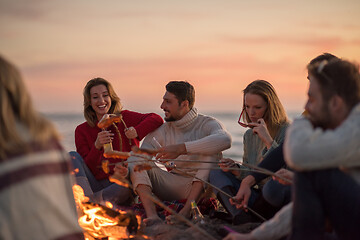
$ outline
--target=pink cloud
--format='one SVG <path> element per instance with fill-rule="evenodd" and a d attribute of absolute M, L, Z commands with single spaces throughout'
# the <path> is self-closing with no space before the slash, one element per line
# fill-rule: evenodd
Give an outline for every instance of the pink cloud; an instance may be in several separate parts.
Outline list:
<path fill-rule="evenodd" d="M 320 37 L 312 36 L 308 38 L 298 38 L 286 36 L 264 36 L 262 37 L 229 37 L 225 38 L 225 41 L 231 43 L 235 44 L 252 45 L 256 44 L 279 45 L 288 45 L 303 46 L 307 47 L 316 48 L 320 46 L 325 47 L 329 49 L 333 49 L 345 43 L 343 39 L 339 37 Z"/>
<path fill-rule="evenodd" d="M 287 98 L 300 98 L 298 94 L 288 94 L 291 85 L 306 86 L 306 77 L 304 71 L 305 65 L 310 59 L 304 60 L 304 64 L 299 64 L 295 59 L 283 59 L 271 62 L 262 61 L 250 56 L 219 56 L 215 58 L 202 57 L 194 58 L 177 57 L 160 59 L 132 60 L 121 59 L 113 60 L 100 60 L 92 62 L 81 62 L 49 63 L 42 65 L 23 67 L 22 70 L 36 101 L 44 107 L 50 102 L 61 102 L 62 106 L 81 105 L 82 101 L 82 90 L 87 81 L 94 77 L 103 77 L 112 82 L 118 93 L 127 106 L 143 106 L 144 102 L 157 109 L 163 95 L 165 84 L 171 80 L 188 80 L 196 87 L 198 96 L 198 103 L 205 108 L 219 108 L 224 105 L 228 108 L 233 108 L 237 104 L 241 104 L 241 91 L 250 82 L 257 79 L 264 79 L 269 81 L 278 88 L 280 94 Z M 299 95 L 304 95 L 302 89 Z"/>

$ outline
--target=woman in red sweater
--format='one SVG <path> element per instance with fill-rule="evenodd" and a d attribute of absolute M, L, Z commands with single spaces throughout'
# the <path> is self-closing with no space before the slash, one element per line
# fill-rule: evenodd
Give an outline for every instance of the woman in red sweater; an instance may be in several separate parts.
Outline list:
<path fill-rule="evenodd" d="M 110 167 L 109 173 L 105 173 L 101 168 L 102 162 L 105 159 L 103 145 L 108 143 L 112 143 L 113 149 L 119 151 L 130 152 L 132 146 L 139 146 L 139 141 L 148 134 L 160 126 L 163 122 L 162 118 L 158 115 L 154 113 L 143 114 L 127 110 L 122 110 L 122 105 L 111 84 L 106 80 L 102 78 L 94 78 L 87 83 L 84 89 L 84 116 L 87 121 L 77 126 L 75 133 L 75 141 L 77 152 L 71 152 L 74 168 L 77 169 L 76 174 L 76 181 L 84 190 L 85 195 L 89 197 L 91 201 L 98 203 L 103 203 L 107 201 L 117 205 L 122 205 L 127 203 L 131 198 L 131 192 L 130 190 L 109 181 L 108 177 L 113 174 L 113 167 Z M 123 120 L 116 124 L 121 137 L 118 136 L 117 129 L 112 125 L 106 129 L 101 129 L 96 125 L 105 114 L 121 114 Z M 107 159 L 111 163 L 120 161 L 117 159 Z M 124 172 L 127 173 L 127 168 L 123 168 Z"/>

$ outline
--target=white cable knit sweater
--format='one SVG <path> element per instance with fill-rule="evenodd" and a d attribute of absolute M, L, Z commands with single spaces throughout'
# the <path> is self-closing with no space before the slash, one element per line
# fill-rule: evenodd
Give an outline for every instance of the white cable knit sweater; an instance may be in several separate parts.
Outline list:
<path fill-rule="evenodd" d="M 349 173 L 360 185 L 360 103 L 353 108 L 353 109 L 345 121 L 338 127 L 334 129 L 323 130 L 319 128 L 314 129 L 309 121 L 303 118 L 295 120 L 290 126 L 285 139 L 284 148 L 285 159 L 288 165 L 299 171 L 320 169 L 341 167 L 342 169 L 346 168 L 346 172 Z M 274 217 L 250 233 L 256 240 L 267 240 L 278 239 L 289 234 L 291 230 L 291 220 L 293 203 L 291 202 L 280 210 Z"/>
<path fill-rule="evenodd" d="M 224 128 L 222 124 L 215 118 L 197 113 L 197 109 L 193 108 L 180 120 L 172 122 L 166 122 L 156 130 L 146 136 L 141 147 L 151 149 L 155 149 L 159 147 L 155 141 L 154 138 L 159 142 L 161 146 L 165 146 L 175 144 L 185 143 L 186 149 L 190 155 L 181 155 L 177 158 L 183 160 L 185 159 L 210 161 L 209 160 L 216 162 L 219 158 L 222 151 L 231 147 L 231 136 Z M 184 171 L 199 178 L 207 181 L 210 170 L 193 170 L 189 169 Z M 132 167 L 131 160 L 134 158 L 129 158 L 129 167 L 132 175 L 131 179 L 135 188 L 140 182 L 142 178 L 141 175 L 146 174 L 132 171 Z M 210 163 L 200 163 L 176 162 L 175 158 L 176 166 L 179 167 L 190 167 L 194 168 L 199 167 L 208 167 Z M 172 170 L 172 172 L 176 172 L 176 170 Z M 178 174 L 182 175 L 179 171 Z"/>

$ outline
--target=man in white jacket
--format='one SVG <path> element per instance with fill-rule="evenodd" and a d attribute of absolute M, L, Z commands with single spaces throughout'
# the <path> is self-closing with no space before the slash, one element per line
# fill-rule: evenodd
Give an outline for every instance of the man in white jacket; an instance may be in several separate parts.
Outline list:
<path fill-rule="evenodd" d="M 325 221 L 329 222 L 336 236 L 340 239 L 360 239 L 360 135 L 360 84 L 359 67 L 347 61 L 335 59 L 308 65 L 308 76 L 310 83 L 308 93 L 308 100 L 305 108 L 308 114 L 305 118 L 295 120 L 287 132 L 284 148 L 285 159 L 287 163 L 295 172 L 293 187 L 293 199 L 292 232 L 289 239 L 323 239 L 326 229 Z"/>
<path fill-rule="evenodd" d="M 161 107 L 165 113 L 165 123 L 153 132 L 146 136 L 142 145 L 142 148 L 161 150 L 156 158 L 163 161 L 175 160 L 176 168 L 165 172 L 154 164 L 152 170 L 140 172 L 134 171 L 134 166 L 138 164 L 139 158 L 132 157 L 128 159 L 131 180 L 135 191 L 139 196 L 143 204 L 147 217 L 145 223 L 149 225 L 160 222 L 154 203 L 147 197 L 153 193 L 163 200 L 171 200 L 188 199 L 180 213 L 189 218 L 192 200 L 198 201 L 204 189 L 204 183 L 198 179 L 207 181 L 210 170 L 205 168 L 209 168 L 213 162 L 215 163 L 219 160 L 222 151 L 228 149 L 231 145 L 231 137 L 219 121 L 211 117 L 199 114 L 194 106 L 195 98 L 195 91 L 192 85 L 184 81 L 171 81 L 166 86 L 166 90 Z M 198 160 L 195 163 L 176 161 L 176 159 L 187 160 Z M 202 170 L 195 170 L 200 167 Z M 199 161 L 205 161 L 200 164 Z"/>

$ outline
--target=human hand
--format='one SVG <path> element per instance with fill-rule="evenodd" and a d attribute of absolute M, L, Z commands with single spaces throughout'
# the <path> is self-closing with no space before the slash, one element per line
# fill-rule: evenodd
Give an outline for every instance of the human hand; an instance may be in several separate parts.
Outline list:
<path fill-rule="evenodd" d="M 136 129 L 134 127 L 130 127 L 125 130 L 125 134 L 128 139 L 133 139 L 137 137 L 138 135 Z"/>
<path fill-rule="evenodd" d="M 229 199 L 229 200 L 231 204 L 236 206 L 237 209 L 242 208 L 246 210 L 249 199 L 251 195 L 251 189 L 249 185 L 245 182 L 243 180 L 237 193 L 234 197 Z"/>
<path fill-rule="evenodd" d="M 126 162 L 119 162 L 121 163 L 117 163 L 114 168 L 114 175 L 119 178 L 126 178 L 128 174 L 129 170 L 128 172 L 128 163 Z"/>
<path fill-rule="evenodd" d="M 113 139 L 114 134 L 112 133 L 111 132 L 111 131 L 104 130 L 100 132 L 99 132 L 97 136 L 97 138 L 94 144 L 97 149 L 101 149 L 102 148 L 104 144 L 111 143 Z"/>
<path fill-rule="evenodd" d="M 230 233 L 224 238 L 222 239 L 225 240 L 255 240 L 255 238 L 253 238 L 250 234 L 246 234 L 236 233 L 232 232 L 234 233 Z"/>
<path fill-rule="evenodd" d="M 279 170 L 274 174 L 276 174 L 284 178 L 289 180 L 289 182 L 282 180 L 282 179 L 275 176 L 271 177 L 274 179 L 272 180 L 275 180 L 284 185 L 291 185 L 291 183 L 293 179 L 294 174 L 293 172 L 286 169 L 283 169 L 283 168 Z"/>
<path fill-rule="evenodd" d="M 169 145 L 164 147 L 163 147 L 157 150 L 159 151 L 157 155 L 156 154 L 156 159 L 160 160 L 165 159 L 174 159 L 183 154 L 185 154 L 187 153 L 186 148 L 184 143 L 180 144 Z"/>
<path fill-rule="evenodd" d="M 268 149 L 271 147 L 273 140 L 268 130 L 265 122 L 264 119 L 260 118 L 261 119 L 258 119 L 257 123 L 251 123 L 247 124 L 251 127 L 252 127 L 253 133 L 258 135 L 259 137 L 265 144 Z"/>
<path fill-rule="evenodd" d="M 220 161 L 219 165 L 218 163 L 219 167 L 223 170 L 221 171 L 227 172 L 229 171 L 228 168 L 232 168 L 236 166 L 235 162 L 234 161 L 234 160 L 227 158 L 222 158 Z"/>

